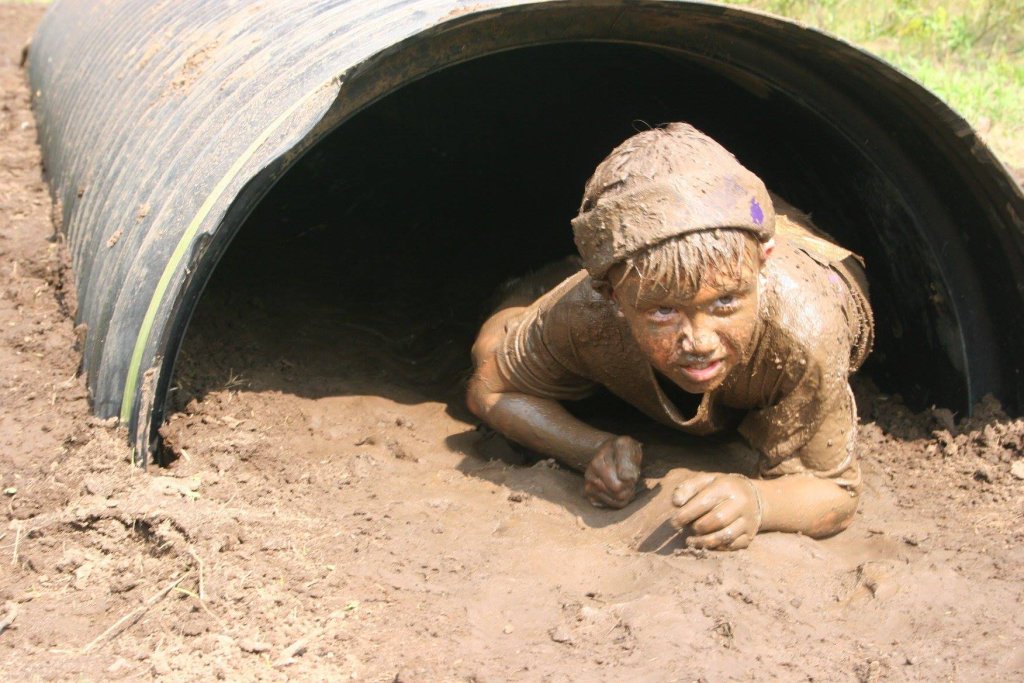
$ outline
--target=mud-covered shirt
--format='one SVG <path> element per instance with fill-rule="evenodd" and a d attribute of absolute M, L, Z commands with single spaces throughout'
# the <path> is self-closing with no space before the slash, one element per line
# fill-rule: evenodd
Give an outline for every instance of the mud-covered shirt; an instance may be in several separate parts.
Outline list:
<path fill-rule="evenodd" d="M 854 450 L 856 411 L 847 377 L 861 365 L 871 346 L 873 329 L 865 282 L 858 257 L 824 239 L 796 212 L 777 216 L 775 249 L 760 273 L 759 324 L 747 350 L 720 386 L 702 396 L 694 414 L 683 414 L 660 387 L 656 373 L 635 342 L 624 319 L 616 315 L 611 302 L 596 292 L 586 271 L 577 272 L 508 321 L 496 358 L 500 373 L 509 384 L 524 393 L 559 400 L 583 399 L 601 385 L 654 419 L 689 434 L 706 435 L 734 427 L 761 455 L 760 468 L 763 478 L 802 473 L 829 479 L 852 490 L 860 486 L 860 472 Z"/>

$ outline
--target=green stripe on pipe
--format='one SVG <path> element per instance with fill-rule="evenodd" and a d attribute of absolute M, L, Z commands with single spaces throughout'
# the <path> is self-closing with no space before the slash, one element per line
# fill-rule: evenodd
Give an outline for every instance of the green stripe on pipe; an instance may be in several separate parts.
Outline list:
<path fill-rule="evenodd" d="M 236 160 L 215 186 L 195 215 L 176 246 L 157 284 L 139 331 L 130 362 L 124 388 L 119 419 L 123 425 L 130 420 L 144 350 L 149 340 L 156 314 L 161 305 L 173 275 L 179 266 L 196 234 L 217 201 L 221 198 L 228 186 L 264 143 L 301 107 L 320 94 L 324 88 L 339 85 L 337 78 L 333 78 L 293 104 L 267 127 Z"/>

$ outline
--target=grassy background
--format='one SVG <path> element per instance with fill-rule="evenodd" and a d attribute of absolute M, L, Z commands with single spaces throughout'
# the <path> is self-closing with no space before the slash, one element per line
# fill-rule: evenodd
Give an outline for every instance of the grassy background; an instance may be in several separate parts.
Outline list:
<path fill-rule="evenodd" d="M 997 154 L 1012 166 L 1024 167 L 1024 3 L 1020 0 L 895 0 L 889 3 L 870 0 L 723 0 L 728 4 L 744 6 L 791 18 L 841 37 L 883 58 L 926 86 L 956 110 L 978 130 Z"/>

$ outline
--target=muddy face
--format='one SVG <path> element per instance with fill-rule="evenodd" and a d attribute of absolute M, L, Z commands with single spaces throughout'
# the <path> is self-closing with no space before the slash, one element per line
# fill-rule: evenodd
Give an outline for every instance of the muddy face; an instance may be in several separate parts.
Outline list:
<path fill-rule="evenodd" d="M 748 268 L 743 268 L 740 277 L 706 277 L 697 294 L 687 297 L 669 288 L 639 288 L 639 274 L 632 272 L 624 277 L 612 293 L 619 312 L 625 318 L 638 345 L 652 366 L 684 390 L 691 393 L 705 393 L 718 387 L 735 367 L 741 363 L 757 329 L 759 296 L 758 277 L 761 260 L 752 249 L 748 254 Z"/>

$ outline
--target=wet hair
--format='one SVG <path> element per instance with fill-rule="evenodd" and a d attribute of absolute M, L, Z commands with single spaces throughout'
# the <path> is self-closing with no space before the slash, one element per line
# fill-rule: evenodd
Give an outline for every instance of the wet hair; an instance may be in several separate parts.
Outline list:
<path fill-rule="evenodd" d="M 641 300 L 669 293 L 684 299 L 694 298 L 703 285 L 718 287 L 740 282 L 756 273 L 765 257 L 764 247 L 749 231 L 738 229 L 710 229 L 671 238 L 629 257 L 621 264 L 625 268 L 613 268 L 613 281 L 609 283 L 613 289 L 619 287 L 631 274 L 637 278 L 636 304 Z"/>

